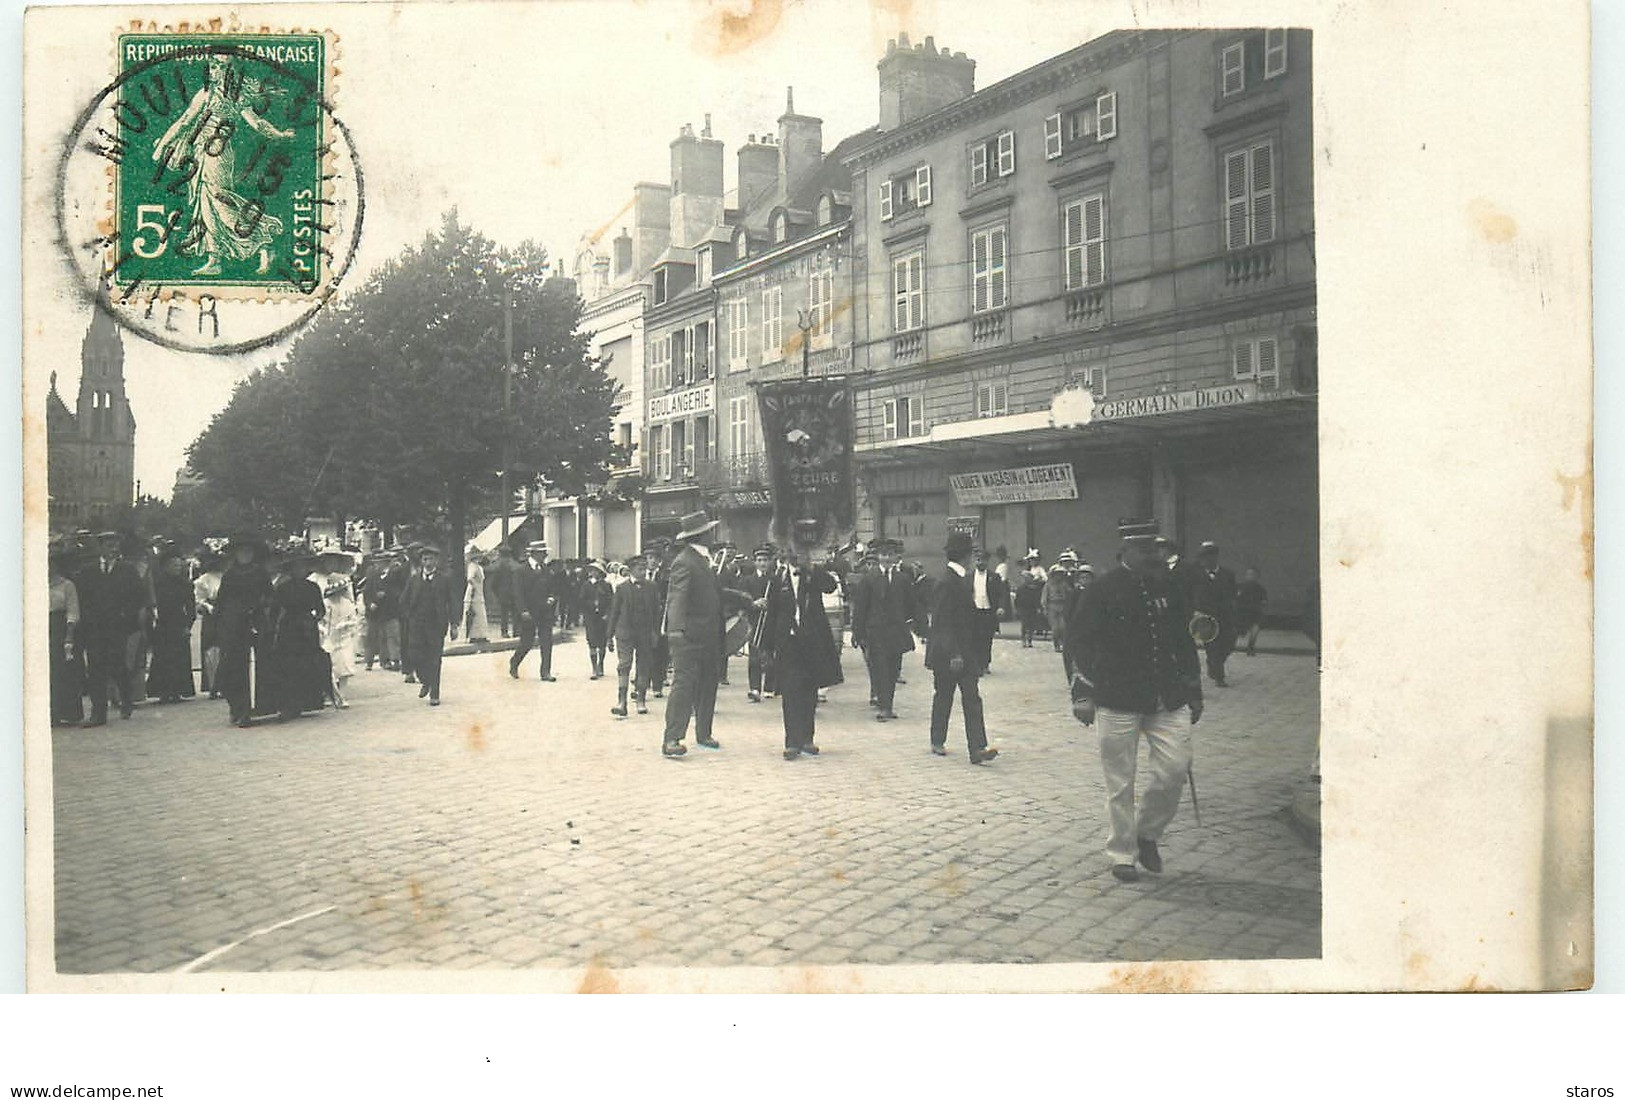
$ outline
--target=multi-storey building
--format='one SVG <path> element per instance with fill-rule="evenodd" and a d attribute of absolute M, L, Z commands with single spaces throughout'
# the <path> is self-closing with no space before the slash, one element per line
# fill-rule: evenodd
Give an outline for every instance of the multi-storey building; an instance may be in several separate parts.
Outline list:
<path fill-rule="evenodd" d="M 57 391 L 55 371 L 47 397 L 47 428 L 49 524 L 53 533 L 125 522 L 135 497 L 134 458 L 136 423 L 125 390 L 123 370 L 124 352 L 117 325 L 107 313 L 97 309 L 83 341 L 76 410 L 70 411 Z"/>
<path fill-rule="evenodd" d="M 969 58 L 901 37 L 879 63 L 880 133 L 847 159 L 852 172 L 859 535 L 901 537 L 910 556 L 936 557 L 949 526 L 974 527 L 988 548 L 1038 546 L 1050 557 L 1069 544 L 1099 567 L 1113 562 L 1118 517 L 1151 513 L 1178 542 L 1218 541 L 1230 566 L 1259 568 L 1277 610 L 1294 609 L 1316 576 L 1318 539 L 1310 41 L 1308 31 L 1262 30 L 1111 33 L 976 92 Z"/>

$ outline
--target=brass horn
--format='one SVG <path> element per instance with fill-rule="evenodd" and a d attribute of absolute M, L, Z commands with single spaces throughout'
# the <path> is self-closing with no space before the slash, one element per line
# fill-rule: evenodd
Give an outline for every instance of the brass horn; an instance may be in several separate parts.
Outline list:
<path fill-rule="evenodd" d="M 1188 627 L 1189 632 L 1194 641 L 1200 645 L 1206 645 L 1218 637 L 1220 630 L 1219 622 L 1213 615 L 1200 611 L 1193 614 Z"/>

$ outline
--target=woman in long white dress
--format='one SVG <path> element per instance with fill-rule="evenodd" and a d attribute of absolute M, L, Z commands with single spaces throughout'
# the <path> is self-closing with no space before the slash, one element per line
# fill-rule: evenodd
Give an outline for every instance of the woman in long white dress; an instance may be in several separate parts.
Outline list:
<path fill-rule="evenodd" d="M 466 556 L 466 580 L 463 613 L 466 636 L 470 643 L 484 645 L 489 643 L 489 624 L 485 598 L 485 573 L 483 556 L 470 544 Z"/>
<path fill-rule="evenodd" d="M 331 661 L 331 677 L 330 690 L 336 707 L 344 710 L 348 705 L 344 692 L 348 681 L 354 672 L 354 657 L 360 622 L 354 595 L 351 575 L 355 566 L 354 558 L 347 552 L 331 552 L 320 555 L 320 575 L 311 577 L 322 589 L 326 611 L 319 623 L 319 643 Z"/>

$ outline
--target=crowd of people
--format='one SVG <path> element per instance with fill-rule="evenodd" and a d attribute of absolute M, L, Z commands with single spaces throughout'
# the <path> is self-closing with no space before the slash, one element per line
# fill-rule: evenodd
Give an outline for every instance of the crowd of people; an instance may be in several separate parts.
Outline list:
<path fill-rule="evenodd" d="M 1209 541 L 1188 561 L 1147 521 L 1123 521 L 1117 562 L 1100 575 L 1068 547 L 1047 566 L 1036 548 L 1013 564 L 1002 546 L 990 557 L 964 532 L 948 534 L 940 573 L 902 560 L 902 543 L 887 539 L 820 552 L 766 542 L 747 554 L 730 543 L 713 544 L 717 521 L 698 511 L 684 517 L 678 533 L 621 562 L 551 561 L 545 541 L 483 554 L 469 547 L 463 576 L 454 577 L 439 546 L 417 542 L 364 555 L 242 537 L 188 551 L 162 540 L 140 547 L 114 532 L 53 543 L 50 557 L 51 713 L 54 724 L 104 725 L 111 704 L 127 719 L 142 700 L 224 699 L 230 723 L 245 728 L 257 717 L 291 718 L 329 705 L 342 710 L 356 664 L 400 673 L 432 707 L 440 705 L 443 650 L 463 632 L 476 650 L 514 636 L 507 672 L 516 680 L 535 651 L 540 682 L 557 682 L 552 649 L 559 629 L 582 630 L 589 680 L 608 678 L 608 655 L 615 654 L 613 717 L 622 721 L 667 694 L 660 744 L 664 757 L 683 757 L 690 726 L 698 747 L 721 749 L 714 727 L 717 694 L 735 657 L 744 657 L 748 701 L 780 700 L 784 760 L 818 755 L 817 707 L 843 678 L 840 655 L 847 629 L 863 658 L 874 721 L 893 722 L 904 657 L 921 643 L 933 687 L 928 749 L 944 757 L 957 698 L 970 762 L 985 765 L 1000 754 L 989 742 L 978 681 L 993 672 L 993 640 L 1005 620 L 1017 622 L 1024 649 L 1045 638 L 1057 652 L 1078 721 L 1098 726 L 1111 822 L 1107 853 L 1120 880 L 1162 869 L 1157 843 L 1177 808 L 1191 758 L 1190 728 L 1201 717 L 1203 679 L 1196 646 L 1205 650 L 1207 680 L 1227 687 L 1226 662 L 1238 643 L 1252 656 L 1268 595 L 1252 569 L 1238 581 Z M 1151 777 L 1136 800 L 1135 775 L 1140 739 L 1148 740 Z"/>

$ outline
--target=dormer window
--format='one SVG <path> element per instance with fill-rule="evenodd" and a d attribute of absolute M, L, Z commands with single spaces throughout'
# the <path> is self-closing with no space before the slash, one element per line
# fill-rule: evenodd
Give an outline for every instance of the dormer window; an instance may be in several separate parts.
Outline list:
<path fill-rule="evenodd" d="M 734 240 L 734 252 L 737 261 L 743 262 L 749 255 L 749 236 L 747 231 L 742 228 L 735 233 Z"/>
<path fill-rule="evenodd" d="M 1057 159 L 1072 152 L 1108 141 L 1117 136 L 1117 104 L 1115 92 L 1105 92 L 1088 101 L 1072 104 L 1045 118 L 1045 159 Z"/>
<path fill-rule="evenodd" d="M 772 240 L 774 244 L 784 243 L 788 238 L 788 214 L 782 210 L 775 213 L 772 220 L 771 229 Z"/>
<path fill-rule="evenodd" d="M 1260 88 L 1266 82 L 1284 75 L 1287 69 L 1287 37 L 1285 28 L 1272 28 L 1250 34 L 1227 43 L 1220 50 L 1218 69 L 1219 92 L 1222 99 Z"/>
<path fill-rule="evenodd" d="M 816 209 L 816 217 L 817 223 L 820 227 L 829 225 L 833 222 L 834 208 L 833 199 L 828 193 L 819 197 Z"/>
<path fill-rule="evenodd" d="M 660 266 L 654 273 L 654 304 L 658 305 L 666 302 L 668 297 L 668 269 Z"/>
<path fill-rule="evenodd" d="M 698 250 L 697 256 L 696 279 L 696 285 L 702 287 L 709 284 L 712 272 L 712 249 L 707 246 Z"/>
<path fill-rule="evenodd" d="M 882 220 L 887 220 L 917 208 L 930 205 L 932 200 L 931 170 L 929 165 L 921 165 L 881 182 L 879 200 Z"/>
<path fill-rule="evenodd" d="M 992 179 L 1013 175 L 1015 168 L 1015 136 L 1013 131 L 1007 130 L 971 145 L 971 183 L 973 187 L 980 186 Z"/>

